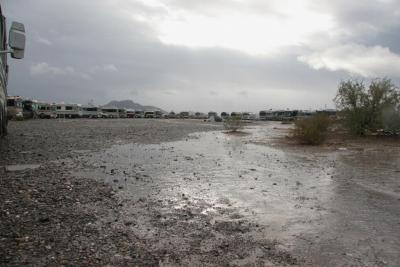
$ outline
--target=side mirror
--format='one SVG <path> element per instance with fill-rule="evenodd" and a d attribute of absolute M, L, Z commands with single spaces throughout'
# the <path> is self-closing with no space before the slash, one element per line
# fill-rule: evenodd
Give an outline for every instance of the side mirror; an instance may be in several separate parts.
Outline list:
<path fill-rule="evenodd" d="M 24 58 L 25 44 L 26 43 L 25 30 L 24 24 L 17 22 L 13 22 L 10 29 L 9 36 L 9 45 L 12 50 L 11 57 L 16 59 L 20 59 Z"/>

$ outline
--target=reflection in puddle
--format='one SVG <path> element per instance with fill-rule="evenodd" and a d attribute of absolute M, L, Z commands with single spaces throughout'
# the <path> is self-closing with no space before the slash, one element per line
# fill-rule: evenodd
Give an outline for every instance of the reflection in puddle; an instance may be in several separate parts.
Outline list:
<path fill-rule="evenodd" d="M 400 187 L 399 174 L 395 171 L 400 165 L 398 154 L 387 155 L 386 159 L 372 153 L 360 154 L 347 151 L 323 152 L 308 152 L 304 150 L 284 150 L 270 146 L 256 145 L 257 141 L 264 142 L 286 133 L 285 126 L 274 124 L 267 124 L 246 129 L 249 135 L 229 135 L 219 132 L 197 133 L 182 141 L 151 145 L 134 144 L 126 145 L 117 145 L 101 154 L 82 158 L 88 166 L 97 168 L 97 172 L 90 171 L 90 175 L 114 185 L 122 199 L 128 199 L 146 197 L 156 198 L 161 201 L 183 199 L 207 201 L 214 204 L 200 212 L 208 215 L 220 206 L 236 208 L 241 216 L 259 223 L 267 227 L 266 237 L 279 239 L 289 246 L 294 245 L 301 255 L 307 254 L 319 264 L 346 264 L 346 257 L 342 257 L 346 251 L 353 251 L 353 255 L 361 256 L 362 253 L 371 253 L 371 245 L 376 254 L 366 257 L 371 262 L 382 255 L 396 261 L 399 256 L 392 252 L 400 250 L 400 230 L 398 222 L 400 217 L 400 203 L 397 199 Z M 384 245 L 369 241 L 368 237 L 377 240 L 384 235 L 391 243 Z M 357 250 L 362 242 L 365 249 Z M 180 209 L 179 203 L 175 208 Z"/>

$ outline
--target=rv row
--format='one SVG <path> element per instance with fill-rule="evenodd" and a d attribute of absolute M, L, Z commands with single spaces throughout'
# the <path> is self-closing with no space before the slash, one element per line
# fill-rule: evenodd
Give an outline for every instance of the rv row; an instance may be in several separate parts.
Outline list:
<path fill-rule="evenodd" d="M 288 110 L 272 110 L 260 111 L 258 114 L 250 112 L 224 112 L 220 113 L 214 112 L 203 113 L 199 112 L 189 112 L 185 111 L 178 113 L 173 112 L 165 113 L 159 110 L 151 110 L 145 111 L 111 107 L 84 106 L 77 104 L 53 104 L 31 100 L 27 100 L 20 97 L 8 97 L 7 106 L 8 119 L 16 119 L 21 118 L 25 119 L 36 118 L 46 119 L 57 118 L 155 118 L 188 119 L 211 119 L 217 121 L 225 120 L 228 118 L 237 118 L 249 121 L 257 120 L 288 121 L 301 117 L 311 116 L 318 112 L 323 112 L 332 115 L 336 114 L 336 110 L 310 111 Z"/>

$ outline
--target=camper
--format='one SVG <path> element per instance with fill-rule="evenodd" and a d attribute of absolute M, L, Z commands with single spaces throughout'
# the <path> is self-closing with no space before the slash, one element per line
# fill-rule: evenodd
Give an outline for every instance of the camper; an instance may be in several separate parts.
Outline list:
<path fill-rule="evenodd" d="M 135 118 L 144 118 L 144 111 L 140 110 L 136 110 L 135 113 Z"/>
<path fill-rule="evenodd" d="M 233 118 L 243 119 L 242 118 L 242 113 L 240 112 L 233 112 L 229 115 Z"/>
<path fill-rule="evenodd" d="M 55 104 L 56 110 L 57 118 L 78 118 L 82 117 L 82 110 L 80 105 L 78 104 L 67 104 L 61 103 L 63 104 Z"/>
<path fill-rule="evenodd" d="M 112 107 L 104 107 L 101 109 L 102 117 L 103 118 L 119 118 L 119 112 L 118 108 Z"/>
<path fill-rule="evenodd" d="M 217 112 L 208 112 L 208 118 L 215 117 L 219 116 L 218 115 Z"/>
<path fill-rule="evenodd" d="M 24 59 L 25 41 L 25 28 L 23 24 L 17 22 L 13 22 L 10 29 L 8 39 L 7 34 L 6 19 L 3 15 L 0 3 L 0 138 L 7 134 L 7 126 L 8 122 L 7 109 L 7 78 L 9 74 L 8 69 L 7 58 L 7 54 L 11 54 L 11 57 L 15 59 Z"/>
<path fill-rule="evenodd" d="M 18 118 L 16 117 L 23 118 L 23 101 L 22 97 L 18 96 L 11 96 L 7 97 L 7 120 L 16 119 Z"/>
<path fill-rule="evenodd" d="M 36 118 L 45 119 L 49 119 L 56 118 L 57 116 L 55 108 L 56 108 L 55 106 L 49 103 L 43 102 L 37 102 L 36 105 L 35 113 L 34 117 Z"/>
<path fill-rule="evenodd" d="M 26 119 L 30 119 L 35 118 L 35 116 L 37 109 L 37 101 L 27 99 L 22 101 L 23 111 L 23 118 Z"/>
<path fill-rule="evenodd" d="M 225 112 L 222 112 L 221 114 L 221 118 L 224 120 L 230 117 L 229 113 Z"/>
<path fill-rule="evenodd" d="M 255 114 L 251 112 L 245 112 L 243 113 L 242 114 L 242 119 L 245 120 L 249 121 L 256 120 L 256 114 Z"/>
<path fill-rule="evenodd" d="M 163 115 L 162 111 L 160 111 L 158 110 L 154 112 L 154 117 L 157 118 L 162 118 L 163 116 Z"/>
<path fill-rule="evenodd" d="M 153 111 L 147 111 L 144 113 L 144 117 L 147 118 L 155 118 L 155 112 Z"/>
<path fill-rule="evenodd" d="M 135 118 L 135 110 L 131 109 L 127 109 L 126 112 L 127 119 L 128 118 Z"/>
<path fill-rule="evenodd" d="M 190 112 L 182 111 L 184 112 L 180 112 L 179 114 L 179 118 L 183 119 L 187 119 L 190 118 Z"/>
<path fill-rule="evenodd" d="M 175 112 L 173 111 L 172 111 L 168 114 L 168 118 L 173 119 L 175 119 L 177 116 Z"/>
<path fill-rule="evenodd" d="M 95 106 L 83 106 L 81 109 L 82 114 L 82 118 L 87 118 L 96 119 L 101 117 L 101 115 L 100 108 Z"/>
<path fill-rule="evenodd" d="M 126 109 L 123 108 L 119 108 L 118 111 L 119 118 L 127 118 L 127 113 Z"/>

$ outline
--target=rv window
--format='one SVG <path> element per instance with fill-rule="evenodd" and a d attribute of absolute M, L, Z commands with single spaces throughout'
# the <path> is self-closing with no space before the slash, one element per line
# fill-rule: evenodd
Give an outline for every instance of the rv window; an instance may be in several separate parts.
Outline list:
<path fill-rule="evenodd" d="M 15 106 L 15 100 L 13 99 L 8 99 L 7 102 L 7 106 L 11 106 L 9 107 Z"/>
<path fill-rule="evenodd" d="M 57 106 L 56 108 L 57 110 L 61 110 L 61 106 Z"/>
<path fill-rule="evenodd" d="M 71 106 L 66 106 L 66 108 L 64 109 L 69 110 L 73 110 L 73 107 Z"/>

